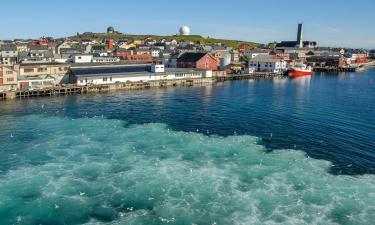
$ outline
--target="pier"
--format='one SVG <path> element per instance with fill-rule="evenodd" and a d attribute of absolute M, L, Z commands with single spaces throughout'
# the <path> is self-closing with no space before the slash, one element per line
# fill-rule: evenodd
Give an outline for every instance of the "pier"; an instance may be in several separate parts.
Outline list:
<path fill-rule="evenodd" d="M 281 73 L 257 72 L 255 73 L 251 74 L 229 74 L 225 76 L 217 77 L 214 79 L 217 81 L 238 80 L 251 79 L 268 79 L 276 77 L 282 77 L 285 75 Z"/>
<path fill-rule="evenodd" d="M 5 100 L 6 98 L 6 93 L 4 92 L 0 92 L 0 100 Z"/>
<path fill-rule="evenodd" d="M 194 79 L 169 80 L 162 80 L 143 82 L 121 83 L 102 85 L 94 85 L 86 86 L 82 87 L 82 93 L 100 92 L 104 92 L 116 90 L 135 90 L 151 88 L 159 88 L 175 86 L 197 86 L 210 84 L 214 81 L 210 78 L 196 78 Z"/>
<path fill-rule="evenodd" d="M 315 72 L 332 72 L 336 73 L 341 72 L 356 72 L 358 68 L 359 67 L 314 67 L 313 70 Z"/>
<path fill-rule="evenodd" d="M 82 88 L 80 87 L 59 87 L 57 88 L 50 88 L 35 90 L 24 91 L 8 92 L 5 97 L 4 99 L 27 98 L 30 97 L 41 97 L 46 96 L 65 95 L 74 94 L 78 93 L 82 93 Z"/>

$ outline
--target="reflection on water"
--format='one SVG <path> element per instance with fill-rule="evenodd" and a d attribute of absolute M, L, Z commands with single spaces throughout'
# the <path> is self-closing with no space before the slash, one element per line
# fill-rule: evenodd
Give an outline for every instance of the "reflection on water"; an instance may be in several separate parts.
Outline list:
<path fill-rule="evenodd" d="M 302 86 L 307 87 L 310 85 L 311 80 L 311 76 L 303 76 L 299 77 L 291 78 L 292 82 L 298 85 L 298 86 Z"/>

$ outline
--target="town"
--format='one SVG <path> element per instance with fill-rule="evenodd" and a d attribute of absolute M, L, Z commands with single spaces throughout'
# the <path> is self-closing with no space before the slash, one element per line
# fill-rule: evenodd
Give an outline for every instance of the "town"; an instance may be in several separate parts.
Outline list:
<path fill-rule="evenodd" d="M 168 36 L 138 35 L 126 35 L 116 31 L 114 27 L 108 27 L 106 32 L 100 33 L 85 32 L 72 37 L 56 39 L 49 37 L 43 37 L 38 40 L 0 40 L 0 99 L 13 99 L 25 97 L 124 89 L 186 85 L 193 85 L 240 78 L 284 76 L 290 68 L 296 65 L 305 64 L 317 71 L 356 71 L 368 65 L 372 65 L 375 54 L 374 50 L 319 47 L 317 41 L 307 41 L 303 39 L 303 24 L 298 24 L 297 37 L 295 41 L 283 41 L 278 43 L 260 44 L 250 42 L 222 40 L 190 34 L 190 28 L 186 26 L 180 27 L 178 35 Z"/>

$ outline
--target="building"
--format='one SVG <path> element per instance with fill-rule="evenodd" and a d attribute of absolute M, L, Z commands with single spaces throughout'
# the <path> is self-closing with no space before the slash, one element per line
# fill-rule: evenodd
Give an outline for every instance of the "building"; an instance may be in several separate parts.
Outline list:
<path fill-rule="evenodd" d="M 5 45 L 1 47 L 1 64 L 4 65 L 9 65 L 9 66 L 17 63 L 18 59 L 18 54 L 17 47 L 14 45 Z"/>
<path fill-rule="evenodd" d="M 18 74 L 17 68 L 14 67 L 16 66 L 0 66 L 0 91 L 4 91 L 13 90 L 17 88 Z"/>
<path fill-rule="evenodd" d="M 285 60 L 273 58 L 256 58 L 258 57 L 254 58 L 249 61 L 248 68 L 256 72 L 267 72 L 278 73 L 285 72 L 287 69 L 287 64 Z"/>
<path fill-rule="evenodd" d="M 91 63 L 93 59 L 93 55 L 89 54 L 74 54 L 76 55 L 72 55 L 71 58 L 72 63 Z"/>
<path fill-rule="evenodd" d="M 211 55 L 207 53 L 199 53 L 187 52 L 180 56 L 177 60 L 177 68 L 193 68 L 205 70 L 214 70 L 212 71 L 218 70 L 218 61 Z"/>
<path fill-rule="evenodd" d="M 47 46 L 43 46 L 38 45 L 34 46 L 30 46 L 30 50 L 27 52 L 20 52 L 19 55 L 19 63 L 23 64 L 30 63 L 50 63 L 54 61 L 54 57 L 53 53 L 49 50 Z"/>
<path fill-rule="evenodd" d="M 120 59 L 124 60 L 128 58 L 131 55 L 133 55 L 133 50 L 129 50 L 121 48 L 117 48 L 119 49 L 116 49 L 113 53 L 114 56 L 119 57 L 120 57 Z"/>
<path fill-rule="evenodd" d="M 266 49 L 252 49 L 248 50 L 244 52 L 244 56 L 248 57 L 250 59 L 258 57 L 258 58 L 262 57 L 263 58 L 270 58 L 274 57 L 270 55 L 271 51 L 272 50 Z"/>
<path fill-rule="evenodd" d="M 120 62 L 120 57 L 102 56 L 104 57 L 93 57 L 92 60 L 93 63 L 116 63 Z"/>
<path fill-rule="evenodd" d="M 68 64 L 50 63 L 46 63 L 44 64 L 26 64 L 16 65 L 18 66 L 19 82 L 24 83 L 20 85 L 23 86 L 29 86 L 28 81 L 33 80 L 53 79 L 54 81 L 54 85 L 68 83 L 69 77 L 69 73 L 70 65 Z"/>
<path fill-rule="evenodd" d="M 304 48 L 313 49 L 317 47 L 317 42 L 313 41 L 304 41 L 303 38 L 303 24 L 298 24 L 297 38 L 296 41 L 283 41 L 279 43 L 275 44 L 277 49 L 282 48 L 300 48 L 300 49 Z"/>
<path fill-rule="evenodd" d="M 105 85 L 119 83 L 144 82 L 163 80 L 195 79 L 200 78 L 212 78 L 212 71 L 208 71 L 192 69 L 165 69 L 163 65 L 156 65 L 142 64 L 144 65 L 120 66 L 89 67 L 71 67 L 72 73 L 70 76 L 70 83 L 76 84 L 80 86 L 95 85 Z"/>
<path fill-rule="evenodd" d="M 152 56 L 152 57 L 157 58 L 155 57 L 159 57 L 161 50 L 158 48 L 152 48 L 150 51 L 150 52 Z"/>

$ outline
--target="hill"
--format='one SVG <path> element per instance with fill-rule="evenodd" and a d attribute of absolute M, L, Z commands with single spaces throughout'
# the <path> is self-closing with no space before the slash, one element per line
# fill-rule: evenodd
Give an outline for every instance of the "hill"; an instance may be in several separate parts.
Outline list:
<path fill-rule="evenodd" d="M 137 39 L 145 39 L 147 38 L 154 39 L 157 41 L 164 39 L 168 40 L 187 41 L 191 41 L 197 43 L 206 44 L 208 45 L 217 43 L 221 43 L 229 47 L 237 48 L 241 44 L 248 44 L 255 47 L 259 45 L 259 44 L 253 42 L 249 42 L 236 40 L 231 40 L 211 38 L 209 37 L 206 38 L 199 35 L 174 35 L 170 36 L 150 35 L 137 35 L 117 33 L 110 34 L 104 33 L 93 33 L 87 32 L 82 34 L 78 34 L 75 36 L 69 38 L 78 41 L 87 39 L 91 39 L 100 40 L 104 38 L 108 38 L 112 39 L 116 41 L 123 39 L 130 39 L 128 38 Z"/>

